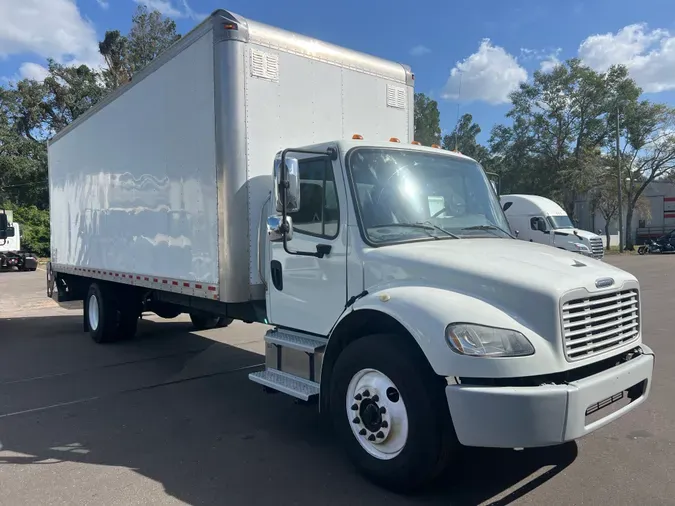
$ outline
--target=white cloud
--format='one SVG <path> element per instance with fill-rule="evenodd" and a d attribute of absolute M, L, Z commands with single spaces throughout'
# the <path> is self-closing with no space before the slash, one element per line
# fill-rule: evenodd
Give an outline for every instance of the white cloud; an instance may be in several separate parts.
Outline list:
<path fill-rule="evenodd" d="M 107 10 L 109 7 L 109 2 L 105 0 L 96 0 L 96 1 L 101 8 L 105 10 Z"/>
<path fill-rule="evenodd" d="M 150 10 L 155 10 L 168 17 L 172 17 L 176 18 L 185 17 L 185 13 L 175 8 L 169 0 L 134 0 L 135 2 L 146 6 Z"/>
<path fill-rule="evenodd" d="M 409 54 L 413 56 L 422 56 L 431 52 L 431 50 L 427 47 L 423 45 L 417 45 L 410 49 Z"/>
<path fill-rule="evenodd" d="M 21 79 L 25 78 L 38 81 L 43 81 L 49 74 L 48 69 L 42 65 L 36 63 L 30 62 L 26 62 L 20 65 L 19 71 L 19 75 Z"/>
<path fill-rule="evenodd" d="M 174 5 L 171 0 L 133 0 L 137 3 L 145 6 L 150 10 L 156 10 L 166 17 L 177 18 L 188 18 L 196 21 L 200 21 L 206 18 L 208 15 L 195 12 L 190 6 L 187 0 L 177 0 L 181 5 L 182 9 Z"/>
<path fill-rule="evenodd" d="M 0 1 L 0 58 L 12 55 L 30 54 L 45 58 L 52 58 L 62 64 L 81 63 L 97 67 L 101 65 L 103 61 L 98 51 L 98 39 L 94 27 L 81 16 L 74 0 L 23 0 L 20 4 L 16 2 Z M 35 73 L 36 69 L 35 64 L 25 63 L 21 74 Z"/>
<path fill-rule="evenodd" d="M 463 62 L 458 62 L 452 70 L 444 89 L 443 98 L 467 101 L 484 101 L 491 104 L 500 104 L 509 102 L 509 94 L 517 89 L 521 83 L 527 80 L 528 76 L 527 71 L 518 63 L 517 59 L 503 48 L 492 44 L 489 39 L 484 39 L 481 43 L 477 52 L 469 56 Z M 461 75 L 461 97 L 458 96 L 460 80 Z"/>
<path fill-rule="evenodd" d="M 599 34 L 590 36 L 581 43 L 578 52 L 584 63 L 599 71 L 604 71 L 614 64 L 625 64 L 636 81 L 646 92 L 660 92 L 675 89 L 675 36 L 668 31 L 663 29 L 648 30 L 647 24 L 632 24 L 624 27 L 616 33 Z"/>
<path fill-rule="evenodd" d="M 558 48 L 541 59 L 540 64 L 540 70 L 543 72 L 550 72 L 554 70 L 557 66 L 562 63 L 558 57 L 561 51 L 561 48 Z"/>

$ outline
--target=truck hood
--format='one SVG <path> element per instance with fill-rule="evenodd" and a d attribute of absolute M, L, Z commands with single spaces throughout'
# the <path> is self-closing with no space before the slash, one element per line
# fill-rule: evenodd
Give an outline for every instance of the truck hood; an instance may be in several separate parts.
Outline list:
<path fill-rule="evenodd" d="M 574 253 L 544 245 L 511 239 L 469 239 L 428 241 L 375 248 L 365 252 L 364 273 L 365 289 L 371 292 L 392 284 L 420 283 L 461 293 L 485 301 L 533 327 L 542 335 L 549 335 L 557 330 L 550 328 L 552 316 L 558 314 L 560 297 L 571 290 L 583 288 L 592 293 L 608 288 L 598 289 L 595 284 L 599 278 L 613 278 L 612 288 L 617 289 L 626 281 L 635 281 L 634 276 L 606 263 Z"/>
<path fill-rule="evenodd" d="M 573 240 L 576 236 L 580 237 L 589 241 L 593 238 L 601 238 L 600 236 L 592 232 L 580 229 L 570 228 L 566 228 L 562 229 L 556 229 L 555 232 L 563 233 L 569 235 L 568 239 Z"/>

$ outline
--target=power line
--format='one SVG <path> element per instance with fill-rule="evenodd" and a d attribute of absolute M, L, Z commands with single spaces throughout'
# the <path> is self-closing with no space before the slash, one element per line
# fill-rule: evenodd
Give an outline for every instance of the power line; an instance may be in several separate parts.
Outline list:
<path fill-rule="evenodd" d="M 40 181 L 24 183 L 17 184 L 13 185 L 9 185 L 0 187 L 0 191 L 2 190 L 16 188 L 22 187 L 29 186 L 43 185 L 48 183 L 48 180 L 43 180 L 45 181 Z"/>

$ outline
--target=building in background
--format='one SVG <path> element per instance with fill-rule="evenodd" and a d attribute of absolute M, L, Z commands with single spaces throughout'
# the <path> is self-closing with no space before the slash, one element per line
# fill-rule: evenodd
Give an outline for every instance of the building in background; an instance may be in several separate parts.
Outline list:
<path fill-rule="evenodd" d="M 649 213 L 641 213 L 637 209 L 633 217 L 630 230 L 625 231 L 632 235 L 635 244 L 641 244 L 648 238 L 657 238 L 675 228 L 675 183 L 669 182 L 652 182 L 643 193 L 643 197 L 649 204 Z M 604 237 L 605 220 L 599 210 L 593 211 L 590 199 L 581 199 L 575 203 L 575 224 L 580 228 L 598 233 Z M 611 243 L 616 245 L 618 237 L 618 215 L 610 221 L 609 232 L 612 237 Z M 626 227 L 625 220 L 626 209 L 624 207 L 624 227 Z"/>

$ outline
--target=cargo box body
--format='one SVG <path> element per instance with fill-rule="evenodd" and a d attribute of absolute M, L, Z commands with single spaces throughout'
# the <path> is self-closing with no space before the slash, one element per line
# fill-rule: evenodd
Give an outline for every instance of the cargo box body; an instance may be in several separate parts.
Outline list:
<path fill-rule="evenodd" d="M 272 187 L 272 164 L 278 150 L 345 138 L 357 133 L 372 141 L 399 137 L 402 143 L 413 140 L 413 76 L 407 67 L 274 28 L 219 10 L 183 38 L 140 73 L 53 138 L 49 146 L 49 172 L 52 258 L 53 270 L 184 293 L 229 302 L 242 302 L 265 298 L 259 271 L 265 245 L 261 230 L 263 206 Z"/>

